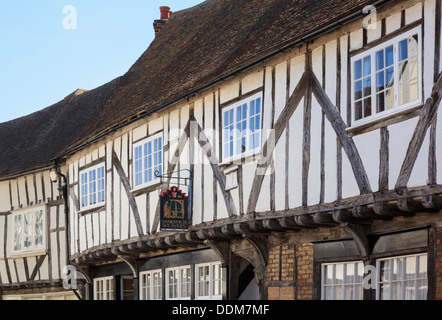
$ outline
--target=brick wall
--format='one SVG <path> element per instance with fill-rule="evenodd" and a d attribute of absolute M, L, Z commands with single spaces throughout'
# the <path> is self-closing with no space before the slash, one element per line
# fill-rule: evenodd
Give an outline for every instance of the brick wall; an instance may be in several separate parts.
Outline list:
<path fill-rule="evenodd" d="M 313 244 L 309 243 L 302 243 L 297 245 L 297 270 L 298 274 L 297 285 L 298 300 L 309 300 L 313 299 Z"/>
<path fill-rule="evenodd" d="M 309 300 L 313 299 L 313 245 L 310 243 L 299 243 L 293 242 L 283 236 L 279 238 L 269 239 L 269 259 L 267 269 L 267 276 L 266 280 L 268 291 L 268 300 Z"/>

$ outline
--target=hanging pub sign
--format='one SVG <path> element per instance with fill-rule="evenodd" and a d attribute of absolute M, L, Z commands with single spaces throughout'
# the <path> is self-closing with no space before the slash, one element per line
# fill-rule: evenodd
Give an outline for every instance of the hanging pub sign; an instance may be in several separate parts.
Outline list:
<path fill-rule="evenodd" d="M 160 231 L 188 231 L 189 227 L 189 197 L 176 187 L 171 187 L 165 192 L 160 196 Z"/>

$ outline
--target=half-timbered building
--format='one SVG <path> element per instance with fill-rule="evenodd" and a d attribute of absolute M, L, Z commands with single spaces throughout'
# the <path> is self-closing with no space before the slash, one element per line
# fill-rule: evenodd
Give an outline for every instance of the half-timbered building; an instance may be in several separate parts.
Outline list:
<path fill-rule="evenodd" d="M 72 289 L 84 299 L 106 300 L 233 299 L 368 299 L 441 299 L 442 284 L 439 280 L 442 222 L 442 133 L 439 107 L 442 96 L 441 57 L 441 0 L 352 0 L 330 1 L 275 0 L 207 0 L 199 5 L 173 14 L 163 6 L 161 19 L 155 22 L 156 39 L 126 74 L 103 87 L 69 97 L 58 104 L 33 115 L 0 125 L 4 155 L 0 162 L 4 170 L 0 183 L 0 224 L 6 232 L 0 239 L 0 287 L 4 296 L 40 283 L 55 287 L 60 279 L 62 265 L 74 266 L 78 285 Z M 30 212 L 43 212 L 46 252 L 14 252 L 18 233 L 26 244 L 27 231 L 18 232 L 16 223 Z M 59 172 L 56 184 L 50 184 L 49 171 Z"/>

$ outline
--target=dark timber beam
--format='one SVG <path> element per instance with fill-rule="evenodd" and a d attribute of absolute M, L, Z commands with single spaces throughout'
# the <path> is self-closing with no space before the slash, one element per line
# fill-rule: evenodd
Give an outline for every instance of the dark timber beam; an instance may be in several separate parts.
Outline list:
<path fill-rule="evenodd" d="M 396 181 L 395 189 L 398 194 L 403 194 L 403 190 L 406 188 L 416 161 L 429 127 L 433 122 L 436 116 L 442 97 L 442 73 L 440 73 L 435 84 L 434 84 L 430 98 L 428 98 L 421 110 L 421 114 L 407 151 L 406 156 L 402 165 L 398 180 Z"/>
<path fill-rule="evenodd" d="M 132 210 L 133 217 L 134 217 L 138 235 L 140 236 L 143 235 L 143 230 L 141 221 L 138 209 L 134 195 L 132 194 L 130 184 L 119 159 L 117 155 L 113 149 L 112 154 L 112 162 L 113 166 L 116 170 L 124 187 L 124 189 L 128 198 L 130 206 Z"/>
<path fill-rule="evenodd" d="M 284 108 L 274 126 L 274 130 L 272 130 L 270 135 L 263 147 L 263 157 L 258 162 L 254 178 L 252 184 L 254 187 L 249 197 L 247 208 L 247 213 L 251 213 L 255 212 L 256 207 L 263 181 L 265 177 L 265 173 L 273 158 L 273 152 L 277 144 L 291 117 L 297 108 L 300 102 L 304 96 L 306 83 L 306 74 L 304 73 L 290 98 L 289 99 L 285 108 Z"/>
<path fill-rule="evenodd" d="M 361 194 L 366 194 L 372 192 L 368 177 L 356 146 L 352 138 L 348 136 L 347 131 L 346 133 L 347 126 L 341 117 L 336 107 L 332 103 L 320 84 L 313 71 L 309 69 L 309 77 L 313 92 L 317 100 L 321 106 L 328 120 L 332 126 L 349 160 Z"/>

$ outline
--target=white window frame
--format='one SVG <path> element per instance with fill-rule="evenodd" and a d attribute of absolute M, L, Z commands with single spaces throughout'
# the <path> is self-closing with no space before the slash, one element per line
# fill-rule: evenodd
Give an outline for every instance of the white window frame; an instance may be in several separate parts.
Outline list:
<path fill-rule="evenodd" d="M 101 163 L 80 171 L 79 176 L 80 211 L 88 210 L 103 206 L 106 202 L 106 172 L 105 163 Z M 95 171 L 95 176 L 94 183 L 95 191 L 91 194 L 90 190 L 91 185 L 90 174 Z M 95 195 L 95 203 L 90 204 L 90 196 Z M 99 178 L 98 175 L 99 169 L 102 169 L 103 173 L 103 177 Z M 99 202 L 99 193 L 101 193 L 102 198 Z M 86 183 L 84 183 L 83 177 L 87 177 Z M 85 206 L 84 201 L 87 198 L 87 203 Z M 100 184 L 102 184 L 102 189 L 100 188 Z"/>
<path fill-rule="evenodd" d="M 357 290 L 362 290 L 360 293 L 362 299 L 363 299 L 363 270 L 364 266 L 362 261 L 346 261 L 348 262 L 325 263 L 321 264 L 321 300 L 326 300 L 326 288 L 332 289 L 331 294 L 332 292 L 331 300 L 337 300 L 338 298 L 336 295 L 336 288 L 340 287 L 342 291 L 340 300 L 356 300 L 357 294 Z M 346 282 L 346 276 L 348 268 L 352 268 L 355 281 L 351 282 Z M 327 275 L 326 272 L 326 267 L 333 267 L 332 272 L 332 282 L 327 284 L 326 280 Z M 336 272 L 337 266 L 342 266 L 342 282 L 338 282 L 336 278 Z M 352 296 L 347 298 L 347 290 L 344 289 L 351 287 L 352 291 Z M 356 281 L 357 275 L 362 270 L 362 275 L 358 275 L 359 276 L 361 281 Z M 362 267 L 362 269 L 358 268 Z"/>
<path fill-rule="evenodd" d="M 263 132 L 262 128 L 263 108 L 263 94 L 260 92 L 229 106 L 224 108 L 221 110 L 222 114 L 222 164 L 228 163 L 232 161 L 246 157 L 260 152 L 262 147 L 262 136 Z M 245 137 L 246 150 L 239 153 L 237 153 L 238 144 L 240 140 L 237 135 L 238 133 L 237 126 L 238 122 L 237 115 L 237 108 L 246 104 L 247 106 L 247 117 L 239 122 L 246 122 Z M 251 116 L 251 111 L 250 102 L 260 99 L 260 111 Z M 252 149 L 250 149 L 251 136 L 258 133 L 257 130 L 259 131 L 258 145 Z M 251 130 L 250 121 L 253 116 L 254 120 L 259 116 L 259 129 L 254 129 L 253 133 Z M 231 141 L 233 145 L 233 155 L 227 156 L 226 142 Z M 228 122 L 226 127 L 226 113 L 233 111 L 233 123 Z M 227 136 L 226 128 L 232 127 L 233 125 L 233 132 L 232 130 L 233 138 L 231 135 Z M 256 128 L 256 120 L 254 126 Z"/>
<path fill-rule="evenodd" d="M 46 219 L 47 211 L 46 206 L 38 206 L 15 211 L 11 215 L 11 228 L 12 226 L 10 242 L 12 255 L 17 256 L 35 255 L 47 252 L 47 231 L 46 233 L 47 223 Z M 36 222 L 37 214 L 42 217 L 38 223 L 42 225 L 39 229 L 43 232 L 40 236 L 41 245 L 37 246 L 35 241 L 36 233 Z M 31 245 L 25 249 L 25 238 L 31 238 Z M 26 219 L 31 219 L 31 222 L 26 229 L 25 223 Z M 17 238 L 20 243 L 20 246 L 17 250 L 15 245 Z M 26 237 L 26 230 L 28 230 L 28 236 Z"/>
<path fill-rule="evenodd" d="M 161 269 L 155 269 L 157 270 L 152 270 L 140 272 L 140 300 L 163 300 L 163 274 Z M 160 283 L 154 283 L 153 280 L 157 275 Z M 150 278 L 152 282 L 149 285 L 147 282 L 147 277 L 151 277 Z M 147 299 L 147 295 L 149 295 L 149 299 Z"/>
<path fill-rule="evenodd" d="M 404 111 L 422 105 L 422 89 L 423 85 L 422 76 L 423 72 L 422 67 L 422 45 L 423 41 L 421 27 L 419 26 L 408 31 L 394 38 L 354 56 L 351 59 L 351 79 L 348 80 L 351 82 L 351 103 L 352 123 L 351 127 L 357 127 L 372 122 L 372 121 L 384 118 L 396 113 Z M 398 73 L 399 61 L 399 50 L 398 46 L 401 41 L 415 34 L 418 34 L 418 53 L 417 57 L 418 63 L 418 98 L 402 105 L 399 105 L 399 77 Z M 394 60 L 393 64 L 394 70 L 394 107 L 377 113 L 376 111 L 377 105 L 376 98 L 377 94 L 376 87 L 376 52 L 385 49 L 393 44 L 394 56 Z M 363 59 L 368 56 L 370 56 L 371 62 L 371 91 L 372 107 L 371 115 L 360 119 L 356 120 L 355 103 L 355 72 L 354 63 L 359 60 Z M 361 75 L 363 79 L 365 75 Z M 362 87 L 362 91 L 364 91 L 364 87 Z"/>
<path fill-rule="evenodd" d="M 167 268 L 165 271 L 166 300 L 191 300 L 192 283 L 191 274 L 192 273 L 190 264 L 189 265 L 171 268 Z M 176 289 L 177 296 L 170 297 L 171 292 L 170 289 L 171 286 L 169 274 L 172 271 L 176 276 L 177 283 L 172 284 L 178 287 Z M 188 282 L 184 282 L 182 276 L 182 271 L 185 271 L 187 276 L 191 277 Z M 183 285 L 188 285 L 187 291 L 188 289 L 187 296 L 184 296 Z"/>
<path fill-rule="evenodd" d="M 195 275 L 194 279 L 195 283 L 195 300 L 222 300 L 222 292 L 223 280 L 221 264 L 220 262 L 213 262 L 200 264 L 195 265 Z M 208 279 L 204 278 L 205 279 L 200 279 L 199 274 L 199 269 L 205 267 L 209 267 L 209 272 Z M 208 282 L 208 292 L 200 296 L 200 288 L 201 282 Z M 215 267 L 219 267 L 219 278 L 217 279 L 214 278 L 213 269 Z M 214 286 L 215 282 L 218 282 L 219 293 L 214 295 Z"/>
<path fill-rule="evenodd" d="M 4 300 L 78 300 L 74 293 L 70 292 L 61 292 L 57 293 L 49 293 L 37 294 L 15 295 L 5 295 L 1 298 Z"/>
<path fill-rule="evenodd" d="M 103 277 L 94 279 L 93 294 L 94 292 L 94 300 L 114 300 L 115 298 L 115 287 L 113 275 L 109 277 Z M 98 290 L 99 288 L 99 284 L 102 284 L 101 289 L 102 287 L 102 290 Z M 102 293 L 102 299 L 99 299 L 99 294 Z M 109 284 L 112 284 L 111 288 L 109 288 Z"/>
<path fill-rule="evenodd" d="M 427 289 L 428 294 L 428 285 L 429 281 L 428 276 L 428 253 L 421 253 L 419 254 L 405 255 L 401 256 L 389 257 L 376 260 L 376 267 L 377 273 L 376 280 L 376 299 L 379 300 L 381 299 L 381 286 L 385 284 L 389 285 L 390 291 L 388 292 L 389 296 L 389 300 L 393 298 L 393 290 L 391 290 L 391 284 L 401 285 L 401 297 L 397 298 L 399 300 L 405 300 L 405 282 L 414 282 L 414 300 L 417 300 L 417 295 L 418 285 L 419 281 L 426 281 Z M 393 279 L 393 274 L 394 268 L 389 268 L 389 273 L 387 281 L 381 281 L 381 261 L 389 261 L 400 260 L 404 261 L 408 258 L 415 258 L 416 262 L 415 271 L 415 277 L 413 278 L 405 279 L 406 264 L 402 262 L 400 275 L 403 277 L 399 279 Z M 419 269 L 420 257 L 424 257 L 424 259 L 426 266 L 426 278 L 418 278 L 416 275 Z"/>
<path fill-rule="evenodd" d="M 163 146 L 164 142 L 163 133 L 161 132 L 133 144 L 133 168 L 132 172 L 133 176 L 133 189 L 136 190 L 146 187 L 154 185 L 160 183 L 161 179 L 155 176 L 156 169 L 160 168 L 159 174 L 162 175 L 164 168 L 164 153 Z M 151 142 L 151 166 L 146 167 L 146 156 L 145 154 L 147 146 Z M 161 139 L 160 144 L 160 149 L 156 151 L 154 149 L 154 144 L 157 139 Z M 151 181 L 147 180 L 145 175 L 147 170 L 151 170 Z M 142 152 L 141 159 L 137 158 L 138 150 L 140 147 Z M 155 165 L 155 160 L 159 155 L 160 164 Z M 138 174 L 141 174 L 141 178 L 142 182 L 138 184 Z M 141 171 L 137 171 L 137 170 L 141 164 Z"/>

